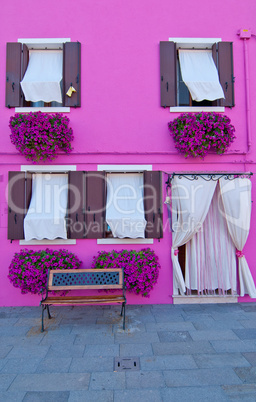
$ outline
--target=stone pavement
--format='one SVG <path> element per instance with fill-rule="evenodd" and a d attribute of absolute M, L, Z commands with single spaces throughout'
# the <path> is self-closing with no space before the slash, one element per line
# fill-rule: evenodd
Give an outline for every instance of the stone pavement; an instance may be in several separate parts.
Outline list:
<path fill-rule="evenodd" d="M 98 306 L 52 307 L 51 312 L 53 316 L 52 320 L 45 319 L 45 333 L 40 332 L 40 321 L 41 309 L 37 307 L 0 307 L 0 401 L 27 402 L 75 402 L 79 401 L 118 402 L 198 401 L 256 401 L 256 303 L 197 305 L 127 305 L 127 328 L 123 332 L 119 306 Z M 128 366 L 129 358 L 134 358 L 131 362 L 132 366 L 120 372 L 118 366 L 114 368 L 114 361 L 117 357 L 126 359 L 120 362 L 120 368 Z"/>

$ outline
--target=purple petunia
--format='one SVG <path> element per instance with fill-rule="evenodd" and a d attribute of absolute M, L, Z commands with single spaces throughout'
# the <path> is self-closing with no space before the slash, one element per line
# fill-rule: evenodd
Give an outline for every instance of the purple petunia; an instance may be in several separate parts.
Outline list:
<path fill-rule="evenodd" d="M 149 293 L 157 282 L 160 266 L 158 259 L 153 250 L 147 248 L 139 251 L 131 250 L 132 251 L 125 250 L 117 251 L 113 250 L 109 252 L 103 251 L 98 252 L 98 255 L 93 258 L 92 268 L 106 269 L 107 268 L 124 268 L 124 277 L 127 290 L 136 294 L 141 294 L 145 297 L 149 297 Z"/>
<path fill-rule="evenodd" d="M 168 123 L 169 130 L 175 142 L 175 146 L 179 153 L 185 154 L 185 158 L 190 156 L 194 157 L 198 156 L 203 158 L 211 151 L 221 154 L 225 153 L 227 149 L 235 139 L 235 127 L 230 123 L 230 119 L 225 115 L 213 112 L 202 112 L 200 113 L 182 113 L 179 117 Z"/>
<path fill-rule="evenodd" d="M 17 253 L 15 253 L 13 258 L 9 267 L 9 273 L 8 277 L 13 286 L 21 289 L 22 294 L 30 293 L 35 294 L 39 294 L 42 289 L 46 287 L 48 268 L 55 269 L 78 269 L 82 263 L 77 256 L 64 249 L 56 250 L 47 249 L 36 252 L 32 250 L 24 249 Z"/>
<path fill-rule="evenodd" d="M 62 151 L 69 154 L 72 151 L 71 142 L 74 138 L 72 129 L 68 127 L 69 123 L 69 118 L 60 114 L 47 114 L 40 112 L 31 112 L 28 114 L 16 114 L 10 118 L 9 125 L 11 132 L 10 137 L 17 150 L 26 157 L 26 159 L 35 162 L 50 160 L 50 161 L 56 158 L 57 152 Z"/>

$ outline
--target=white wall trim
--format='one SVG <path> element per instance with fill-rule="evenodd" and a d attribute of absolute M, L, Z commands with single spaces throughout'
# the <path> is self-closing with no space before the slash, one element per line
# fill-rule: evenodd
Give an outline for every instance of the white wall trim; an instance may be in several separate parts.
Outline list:
<path fill-rule="evenodd" d="M 47 113 L 70 113 L 70 107 L 15 107 L 15 112 L 18 113 L 24 113 L 35 112 L 39 111 Z"/>
<path fill-rule="evenodd" d="M 146 170 L 148 171 L 152 171 L 152 165 L 98 165 L 97 168 L 98 171 L 117 172 L 137 172 Z"/>
<path fill-rule="evenodd" d="M 29 240 L 31 241 L 21 240 L 20 239 L 19 244 L 23 246 L 28 245 L 75 245 L 76 243 L 76 239 L 70 239 L 64 240 L 66 239 L 60 239 L 50 240 L 45 239 L 41 240 Z"/>
<path fill-rule="evenodd" d="M 195 107 L 187 106 L 176 106 L 174 107 L 170 107 L 170 112 L 173 113 L 193 112 L 219 112 L 217 113 L 225 112 L 225 107 L 219 107 L 215 106 L 209 107 L 204 106 L 200 107 L 196 106 Z"/>
<path fill-rule="evenodd" d="M 47 46 L 47 49 L 63 48 L 63 43 L 69 42 L 72 40 L 69 38 L 20 38 L 16 41 L 19 43 L 23 43 L 27 45 L 28 49 L 45 49 Z"/>
<path fill-rule="evenodd" d="M 141 239 L 127 239 L 111 238 L 107 238 L 105 239 L 97 239 L 97 244 L 152 244 L 154 243 L 154 239 L 147 239 L 149 238 Z"/>
<path fill-rule="evenodd" d="M 20 171 L 30 171 L 47 172 L 59 172 L 72 171 L 76 171 L 76 165 L 21 165 Z"/>
<path fill-rule="evenodd" d="M 175 42 L 176 43 L 178 47 L 185 48 L 193 48 L 191 47 L 201 48 L 212 47 L 213 44 L 219 42 L 223 40 L 220 38 L 189 38 L 175 37 L 177 38 L 172 37 L 174 38 L 169 38 L 169 41 Z"/>
<path fill-rule="evenodd" d="M 237 303 L 238 301 L 238 296 L 187 296 L 183 296 L 179 295 L 181 296 L 173 296 L 173 304 L 210 304 L 229 303 Z"/>

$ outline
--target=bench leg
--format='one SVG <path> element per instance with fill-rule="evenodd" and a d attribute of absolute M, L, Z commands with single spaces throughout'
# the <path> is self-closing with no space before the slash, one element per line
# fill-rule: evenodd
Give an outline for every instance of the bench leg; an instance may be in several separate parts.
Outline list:
<path fill-rule="evenodd" d="M 42 321 L 41 332 L 44 332 L 44 311 L 46 307 L 43 305 L 42 306 Z"/>
<path fill-rule="evenodd" d="M 122 303 L 123 318 L 123 330 L 125 330 L 125 303 Z"/>
<path fill-rule="evenodd" d="M 48 314 L 48 318 L 51 319 L 52 318 L 50 313 L 49 306 L 50 305 L 46 305 L 47 310 Z"/>

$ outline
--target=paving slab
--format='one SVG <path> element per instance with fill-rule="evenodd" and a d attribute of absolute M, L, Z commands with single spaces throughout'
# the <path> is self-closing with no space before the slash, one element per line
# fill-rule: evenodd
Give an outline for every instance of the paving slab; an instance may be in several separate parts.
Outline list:
<path fill-rule="evenodd" d="M 185 342 L 153 343 L 152 345 L 154 354 L 157 355 L 181 354 L 185 354 L 208 353 L 214 353 L 214 349 L 209 341 L 193 341 L 189 342 Z"/>
<path fill-rule="evenodd" d="M 90 373 L 52 373 L 50 374 L 23 374 L 17 375 L 10 385 L 10 391 L 37 391 L 41 392 L 54 391 L 62 391 L 81 390 L 88 389 L 89 384 L 90 380 Z"/>
<path fill-rule="evenodd" d="M 134 389 L 132 388 L 138 389 L 143 388 L 154 388 L 159 389 L 157 388 L 165 387 L 165 383 L 163 373 L 160 371 L 139 371 L 130 372 L 132 371 L 124 373 L 126 374 L 126 387 L 129 389 Z"/>
<path fill-rule="evenodd" d="M 98 372 L 94 372 L 93 374 L 92 372 L 91 379 L 89 389 L 92 390 L 108 390 L 121 389 L 125 389 L 125 373 L 123 372 L 108 372 L 102 373 Z"/>
<path fill-rule="evenodd" d="M 134 343 L 130 344 L 131 343 L 127 344 L 123 343 L 125 344 L 120 344 L 120 356 L 132 357 L 136 356 L 140 357 L 141 356 L 152 356 L 153 354 L 153 352 L 151 344 L 138 344 Z"/>
<path fill-rule="evenodd" d="M 246 359 L 251 365 L 252 366 L 256 366 L 256 352 L 251 352 L 247 353 L 243 353 L 243 355 Z"/>
<path fill-rule="evenodd" d="M 171 370 L 163 372 L 164 377 L 167 387 L 171 387 L 196 386 L 198 387 L 210 385 L 222 385 L 241 384 L 242 381 L 232 368 L 226 367 L 225 368 L 203 369 L 179 370 Z"/>
<path fill-rule="evenodd" d="M 21 392 L 17 391 L 18 392 L 13 392 L 7 391 L 9 392 L 0 392 L 0 402 L 23 402 L 24 398 L 26 393 L 25 392 Z"/>
<path fill-rule="evenodd" d="M 230 400 L 221 387 L 214 386 L 196 387 L 185 387 L 181 386 L 179 387 L 175 387 L 171 388 L 163 389 L 161 391 L 162 402 L 169 402 L 173 401 L 178 402 L 206 402 L 204 401 L 211 402 L 226 402 Z"/>
<path fill-rule="evenodd" d="M 24 373 L 34 373 L 36 370 L 41 361 L 41 358 L 37 357 L 38 358 L 14 358 L 6 359 L 6 363 L 4 367 L 2 368 L 1 373 L 15 374 Z"/>
<path fill-rule="evenodd" d="M 116 391 L 115 390 L 114 397 L 114 402 L 162 402 L 161 392 L 160 390 L 152 389 L 142 389 L 144 390 L 136 389 L 130 389 L 132 390 Z"/>
<path fill-rule="evenodd" d="M 7 390 L 15 378 L 17 376 L 14 374 L 1 374 L 0 372 L 0 391 L 7 391 Z"/>
<path fill-rule="evenodd" d="M 72 373 L 79 372 L 95 372 L 100 371 L 113 372 L 114 362 L 114 361 L 113 357 L 93 356 L 94 357 L 87 356 L 86 357 L 80 358 L 73 358 L 69 368 L 69 372 L 74 372 Z"/>
<path fill-rule="evenodd" d="M 222 353 L 220 354 L 216 353 L 214 354 L 194 354 L 193 356 L 194 360 L 199 368 L 205 368 L 226 367 L 246 367 L 250 366 L 249 360 L 240 353 Z"/>
<path fill-rule="evenodd" d="M 88 390 L 90 391 L 71 391 L 69 397 L 68 402 L 113 402 L 114 398 L 113 394 L 115 393 L 111 390 L 98 391 L 94 391 Z"/>
<path fill-rule="evenodd" d="M 71 364 L 72 358 L 67 358 L 59 357 L 57 358 L 47 358 L 41 359 L 40 363 L 38 364 L 36 369 L 35 372 L 38 373 L 67 373 L 69 370 Z"/>
<path fill-rule="evenodd" d="M 68 402 L 70 393 L 69 391 L 56 391 L 48 392 L 50 391 L 46 392 L 27 392 L 23 400 L 23 402 Z"/>
<path fill-rule="evenodd" d="M 198 367 L 195 361 L 192 356 L 186 355 L 170 355 L 168 356 L 144 356 L 140 358 L 140 364 L 141 370 L 147 371 L 145 370 L 153 371 L 160 370 L 160 371 L 164 370 L 179 369 L 192 369 Z"/>
<path fill-rule="evenodd" d="M 237 336 L 238 337 L 243 340 L 247 339 L 248 340 L 256 340 L 256 329 L 234 329 L 234 332 Z"/>

